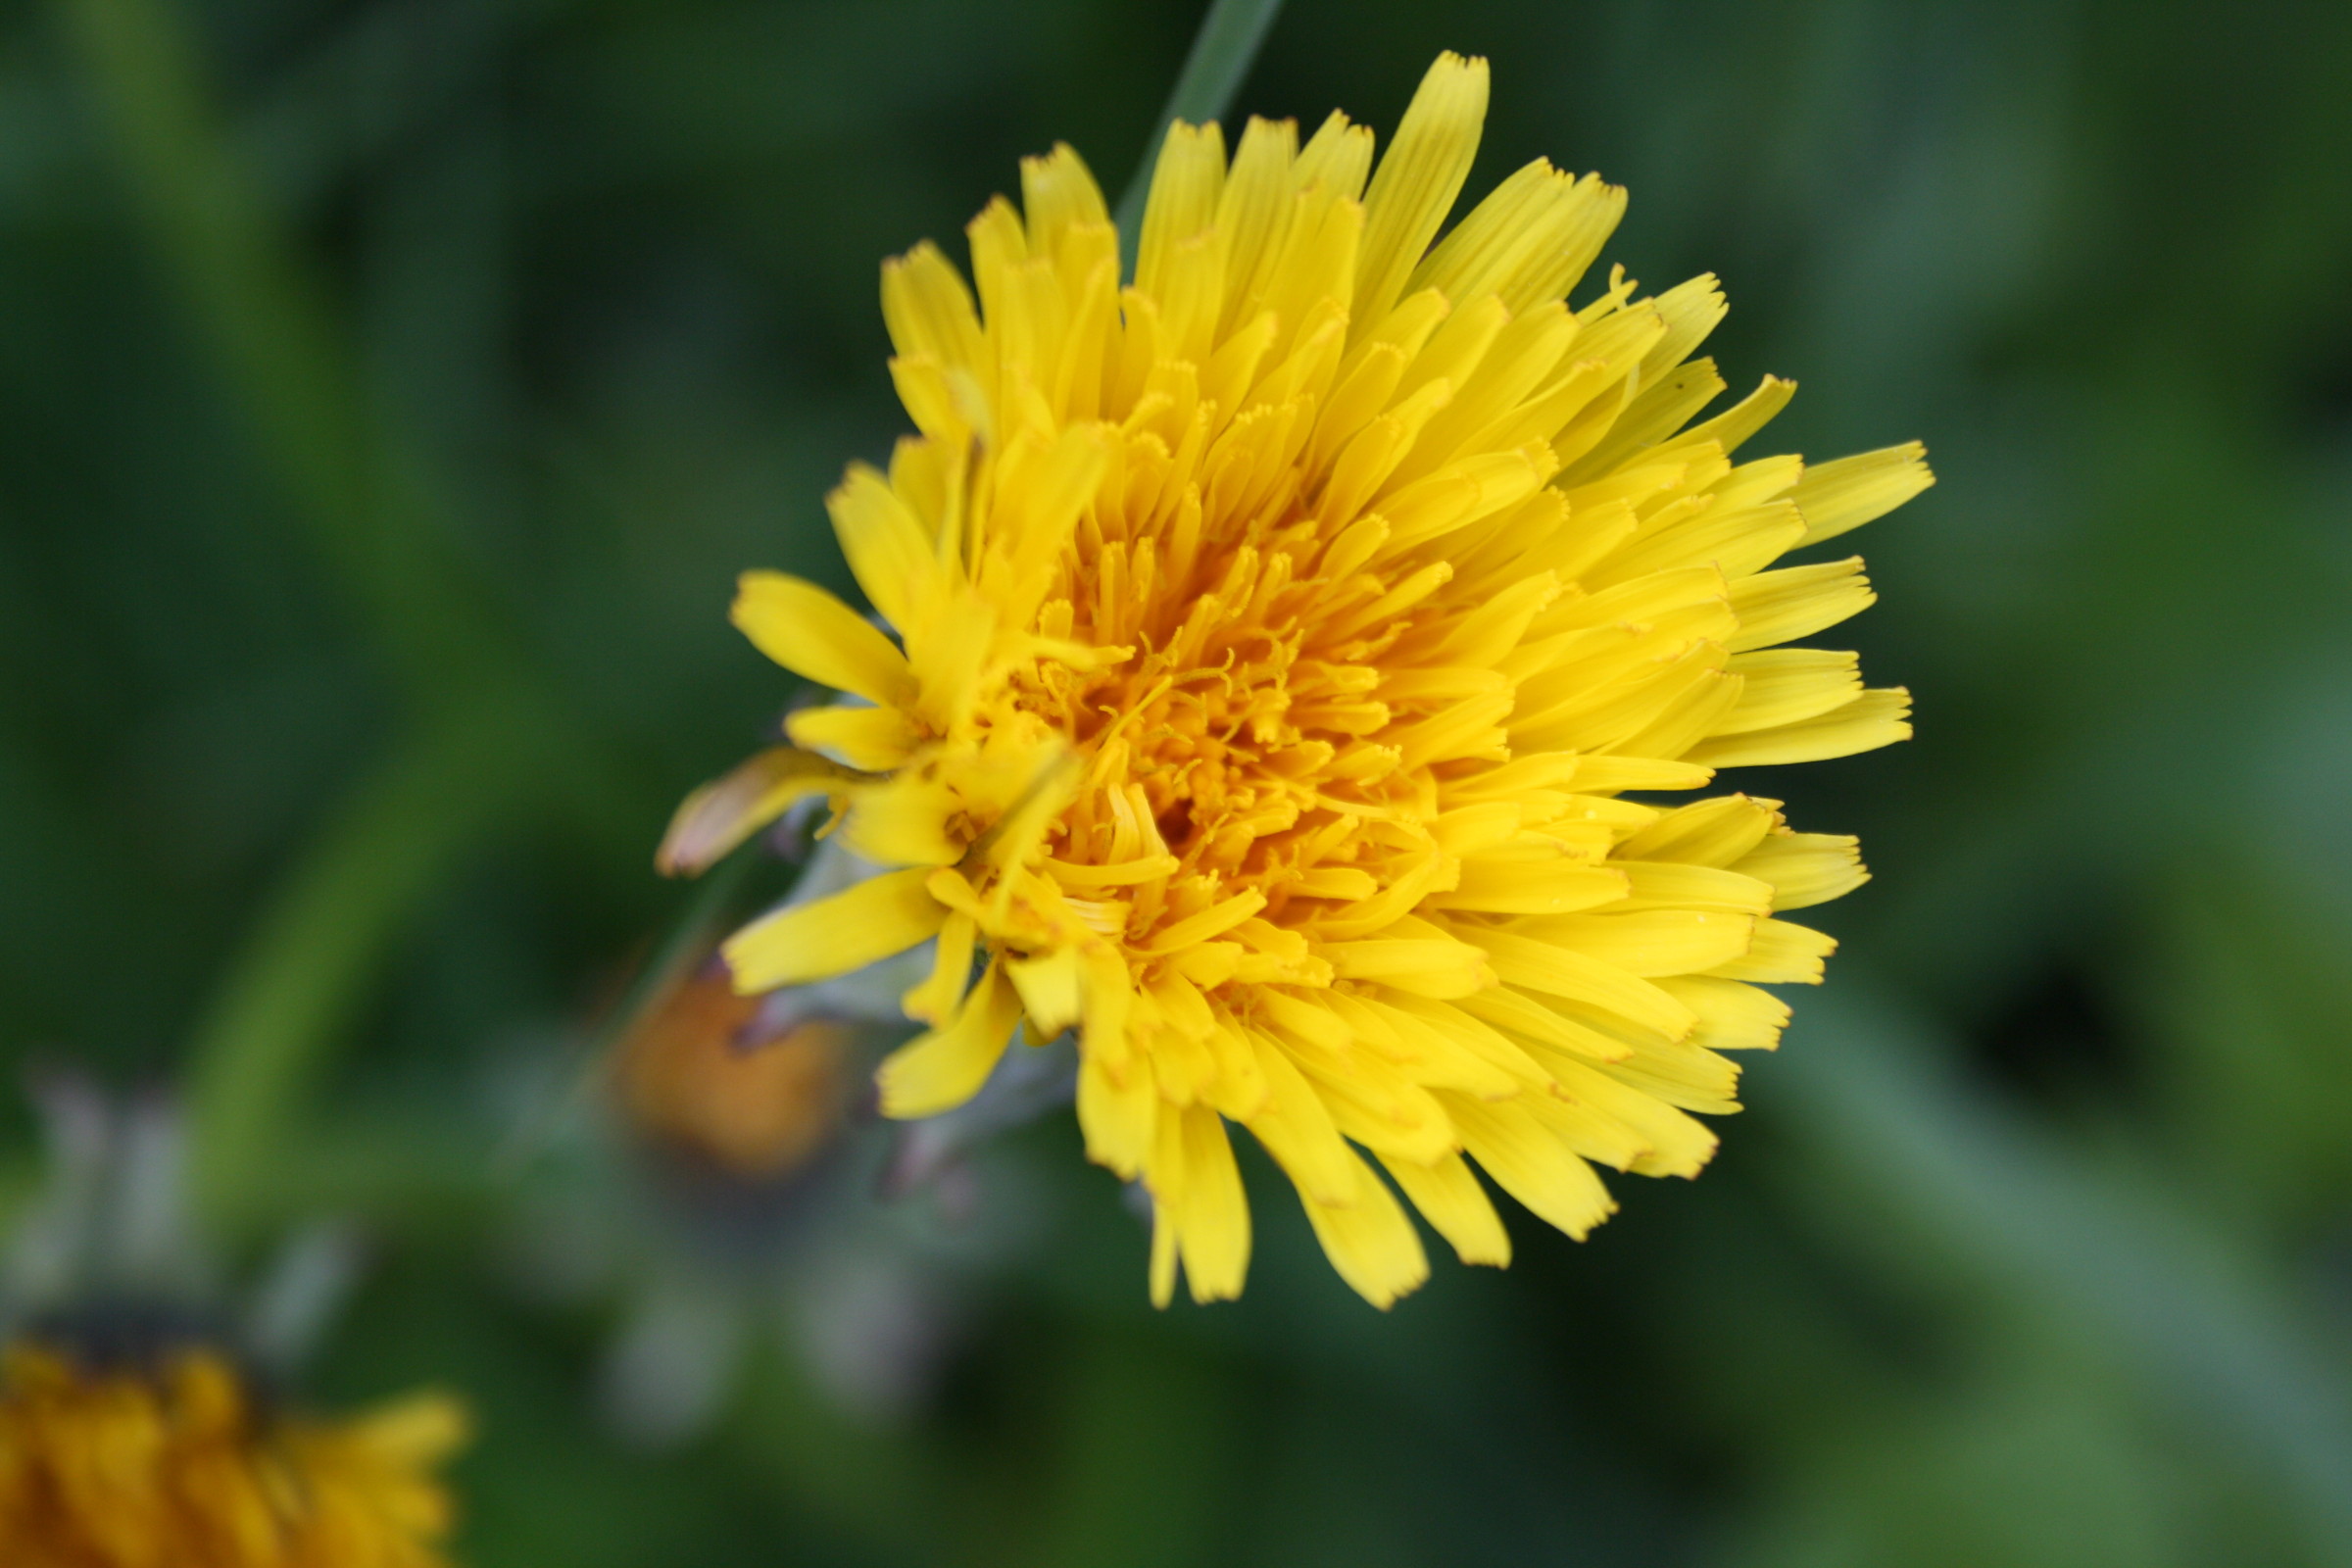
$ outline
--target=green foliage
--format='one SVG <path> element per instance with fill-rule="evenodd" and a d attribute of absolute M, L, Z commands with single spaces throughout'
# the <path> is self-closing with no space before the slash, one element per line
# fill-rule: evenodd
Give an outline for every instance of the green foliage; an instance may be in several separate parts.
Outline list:
<path fill-rule="evenodd" d="M 848 457 L 882 458 L 896 430 L 873 283 L 880 257 L 956 228 L 1028 154 L 1066 139 L 1118 190 L 1184 58 L 1198 7 L 1050 0 L 60 0 L 0 19 L 0 1054 L 186 1086 L 213 1223 L 245 1251 L 327 1210 L 362 1217 L 382 1253 L 317 1382 L 336 1401 L 440 1380 L 476 1400 L 485 1438 L 464 1467 L 473 1563 L 1682 1563 L 1729 1568 L 2186 1568 L 2352 1561 L 2352 1377 L 2343 1363 L 2352 1152 L 2352 9 L 2315 4 L 1642 3 L 1293 0 L 1239 102 L 1311 121 L 1336 104 L 1385 128 L 1437 49 L 1492 55 L 1495 112 L 1474 186 L 1540 153 L 1632 186 L 1615 256 L 1653 287 L 1714 270 L 1736 308 L 1714 344 L 1735 385 L 1772 369 L 1804 384 L 1775 435 L 1819 456 L 1926 438 L 1940 487 L 1859 537 L 1884 602 L 1854 626 L 1874 678 L 1913 686 L 1921 735 L 1896 751 L 1770 779 L 1801 827 L 1860 831 L 1879 880 L 1823 915 L 1848 942 L 1699 1183 L 1618 1183 L 1626 1211 L 1582 1248 L 1523 1223 L 1508 1275 L 1450 1268 L 1384 1318 L 1332 1280 L 1279 1185 L 1258 1169 L 1260 1254 L 1238 1306 L 1146 1308 L 1142 1233 L 1063 1126 L 1023 1134 L 989 1188 L 1030 1215 L 1028 1250 L 962 1301 L 958 1346 L 933 1397 L 895 1417 L 849 1415 L 781 1341 L 758 1339 L 718 1425 L 685 1450 L 648 1455 L 603 1434 L 591 1391 L 619 1304 L 542 1308 L 514 1290 L 512 1068 L 533 1039 L 572 1037 L 688 899 L 648 864 L 669 804 L 737 756 L 789 693 L 722 620 L 733 572 L 756 564 L 843 583 L 818 500 Z M 15 1206 L 31 1161 L 18 1109 L 0 1121 L 0 1199 Z"/>

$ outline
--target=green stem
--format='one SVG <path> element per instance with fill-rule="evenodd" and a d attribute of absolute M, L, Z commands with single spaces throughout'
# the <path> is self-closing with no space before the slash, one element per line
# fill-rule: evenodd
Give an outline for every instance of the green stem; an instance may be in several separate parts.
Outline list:
<path fill-rule="evenodd" d="M 1132 273 L 1153 167 L 1170 123 L 1178 119 L 1196 123 L 1222 118 L 1253 63 L 1283 0 L 1213 0 L 1134 174 L 1117 204 L 1116 219 L 1123 264 Z"/>
<path fill-rule="evenodd" d="M 287 1129 L 328 1047 L 345 1031 L 414 914 L 462 858 L 522 798 L 524 754 L 511 706 L 491 702 L 462 719 L 447 720 L 394 752 L 357 783 L 263 911 L 190 1043 L 188 1096 L 198 1200 L 213 1216 L 231 1220 L 254 1203 L 288 1143 Z"/>

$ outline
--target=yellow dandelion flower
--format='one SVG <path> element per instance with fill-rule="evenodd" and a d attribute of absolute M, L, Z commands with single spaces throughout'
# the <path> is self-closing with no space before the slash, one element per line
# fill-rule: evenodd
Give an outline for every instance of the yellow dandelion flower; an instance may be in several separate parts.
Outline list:
<path fill-rule="evenodd" d="M 1023 209 L 998 199 L 968 226 L 975 295 L 928 243 L 883 269 L 895 382 L 915 427 L 884 473 L 854 466 L 828 506 L 850 567 L 890 633 L 806 581 L 751 572 L 732 613 L 761 652 L 851 700 L 792 715 L 789 739 L 687 801 L 662 850 L 668 869 L 704 865 L 801 797 L 830 795 L 847 845 L 887 870 L 845 892 L 761 918 L 724 948 L 739 987 L 754 992 L 835 974 L 936 938 L 937 968 L 905 1002 L 931 1028 L 881 1068 L 885 1110 L 921 1117 L 970 1097 L 1025 1018 L 1032 1040 L 1078 1031 L 1078 1112 L 1091 1158 L 1148 1187 L 1155 1214 L 1150 1283 L 1164 1303 L 1180 1265 L 1197 1299 L 1241 1291 L 1251 1229 L 1227 1124 L 1247 1126 L 1293 1182 L 1337 1271 L 1384 1307 L 1427 1274 L 1400 1192 L 1467 1262 L 1507 1262 L 1507 1235 L 1469 1160 L 1543 1219 L 1579 1238 L 1614 1207 L 1593 1168 L 1692 1175 L 1716 1141 L 1689 1112 L 1735 1109 L 1732 1051 L 1773 1046 L 1788 1009 L 1755 983 L 1818 981 L 1831 940 L 1781 916 L 1863 881 L 1853 839 L 1788 831 L 1775 803 L 1734 795 L 1670 808 L 1626 796 L 1702 787 L 1718 767 L 1836 758 L 1906 737 L 1907 694 L 1863 688 L 1853 654 L 1776 647 L 1841 621 L 1873 601 L 1857 559 L 1768 570 L 1783 554 L 1873 520 L 1932 482 L 1916 444 L 1825 464 L 1732 458 L 1794 391 L 1782 379 L 1695 424 L 1724 382 L 1693 351 L 1726 312 L 1711 276 L 1642 299 L 1619 271 L 1590 304 L 1564 303 L 1619 220 L 1623 191 L 1538 161 L 1512 174 L 1441 237 L 1477 147 L 1489 87 L 1483 60 L 1437 61 L 1376 168 L 1372 133 L 1336 113 L 1301 146 L 1292 123 L 1252 120 L 1230 157 L 1217 124 L 1174 125 L 1156 164 L 1130 286 L 1100 190 L 1068 147 L 1022 165 Z"/>
<path fill-rule="evenodd" d="M 441 1568 L 452 1507 L 433 1471 L 464 1437 L 464 1418 L 447 1399 L 423 1395 L 346 1424 L 318 1424 L 263 1413 L 228 1363 L 206 1351 L 180 1353 L 155 1369 L 90 1370 L 53 1350 L 21 1344 L 9 1352 L 0 1391 L 0 1560 L 24 1568 L 160 1568 L 190 1563 L 215 1568 Z"/>

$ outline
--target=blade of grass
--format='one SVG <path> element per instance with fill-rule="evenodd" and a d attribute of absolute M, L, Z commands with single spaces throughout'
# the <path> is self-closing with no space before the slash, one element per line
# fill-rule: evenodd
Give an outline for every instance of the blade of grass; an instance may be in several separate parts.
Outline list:
<path fill-rule="evenodd" d="M 448 720 L 396 748 L 341 799 L 294 870 L 269 899 L 190 1042 L 187 1070 L 193 1171 L 199 1201 L 210 1216 L 232 1226 L 270 1183 L 301 1100 L 330 1045 L 345 1032 L 411 917 L 481 838 L 499 827 L 524 797 L 528 747 L 519 744 L 512 707 L 491 701 L 462 722 Z"/>

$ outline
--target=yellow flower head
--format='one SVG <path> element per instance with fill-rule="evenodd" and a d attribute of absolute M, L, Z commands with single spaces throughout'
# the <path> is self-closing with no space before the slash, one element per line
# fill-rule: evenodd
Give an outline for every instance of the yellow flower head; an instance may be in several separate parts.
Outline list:
<path fill-rule="evenodd" d="M 1174 125 L 1156 165 L 1131 287 L 1100 190 L 1068 147 L 1023 164 L 1023 212 L 999 199 L 968 227 L 976 297 L 932 245 L 884 266 L 895 381 L 914 425 L 885 474 L 855 466 L 828 504 L 848 563 L 889 634 L 814 585 L 768 572 L 746 575 L 733 618 L 776 662 L 854 700 L 794 714 L 789 738 L 683 806 L 662 860 L 693 869 L 805 795 L 830 795 L 847 845 L 888 870 L 846 892 L 762 918 L 725 947 L 739 988 L 754 992 L 833 975 L 936 937 L 937 968 L 905 1002 L 931 1028 L 882 1067 L 885 1110 L 921 1117 L 970 1097 L 1025 1018 L 1033 1041 L 1079 1031 L 1078 1112 L 1091 1157 L 1151 1191 L 1153 1297 L 1167 1300 L 1180 1263 L 1198 1299 L 1240 1292 L 1251 1232 L 1226 1124 L 1247 1126 L 1296 1185 L 1331 1261 L 1353 1288 L 1383 1306 L 1426 1277 L 1424 1252 L 1390 1181 L 1469 1262 L 1507 1262 L 1507 1236 L 1464 1153 L 1543 1219 L 1580 1237 L 1614 1206 L 1592 1167 L 1692 1175 L 1715 1142 L 1686 1111 L 1733 1110 L 1736 1069 L 1719 1052 L 1773 1045 L 1787 1008 L 1750 982 L 1817 981 L 1831 941 L 1777 915 L 1847 892 L 1864 878 L 1852 839 L 1788 831 L 1774 803 L 1732 795 L 1668 809 L 1624 794 L 1698 789 L 1717 767 L 1835 758 L 1906 737 L 1907 694 L 1862 688 L 1853 654 L 1776 647 L 1842 620 L 1873 601 L 1855 559 L 1767 571 L 1783 554 L 1872 520 L 1932 482 L 1916 444 L 1809 467 L 1796 457 L 1731 458 L 1794 391 L 1783 380 L 1693 425 L 1724 382 L 1693 351 L 1726 311 L 1712 277 L 1641 299 L 1621 273 L 1581 309 L 1563 303 L 1622 214 L 1622 190 L 1532 163 L 1439 237 L 1472 162 L 1488 96 L 1486 63 L 1442 56 L 1376 168 L 1371 131 L 1335 114 L 1300 147 L 1293 124 L 1252 120 L 1230 160 L 1217 125 Z"/>
<path fill-rule="evenodd" d="M 155 1370 L 91 1371 L 48 1349 L 20 1346 L 9 1352 L 0 1389 L 0 1560 L 18 1568 L 441 1568 L 451 1509 L 433 1471 L 463 1438 L 464 1418 L 445 1398 L 420 1396 L 345 1425 L 319 1425 L 264 1414 L 225 1361 L 203 1351 L 180 1354 Z"/>

